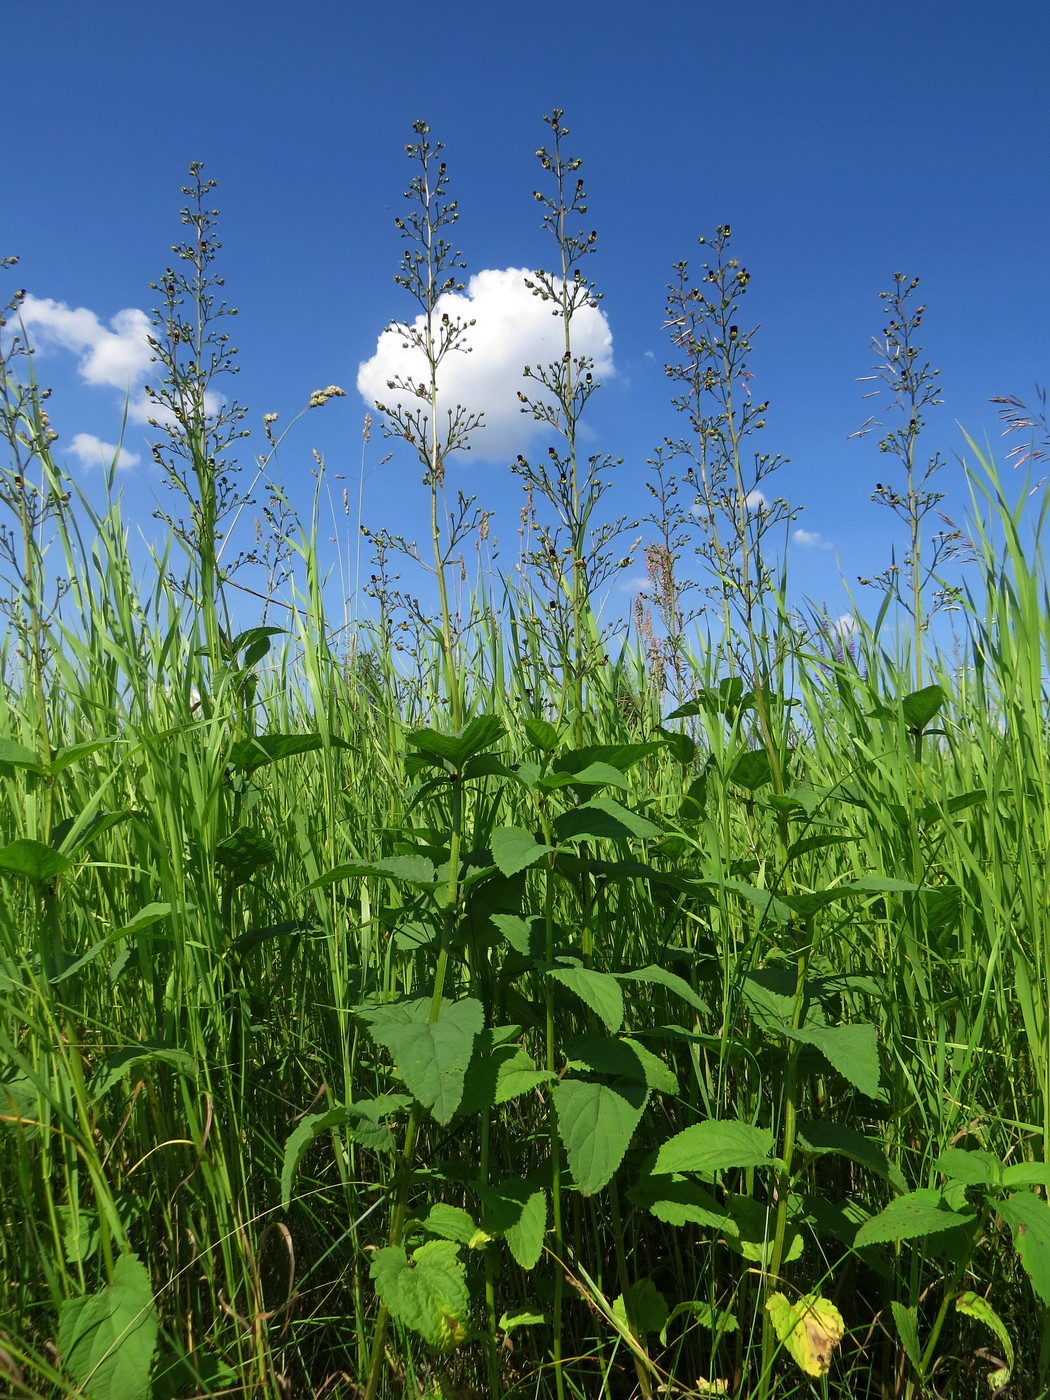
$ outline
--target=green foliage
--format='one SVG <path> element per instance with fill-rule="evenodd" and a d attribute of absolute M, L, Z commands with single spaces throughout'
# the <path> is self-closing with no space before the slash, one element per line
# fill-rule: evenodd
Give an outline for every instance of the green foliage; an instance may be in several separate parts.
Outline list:
<path fill-rule="evenodd" d="M 64 1367 L 90 1400 L 146 1400 L 150 1393 L 150 1374 L 158 1339 L 158 1318 L 148 1271 L 134 1255 L 122 1255 L 116 1263 L 111 1283 L 99 1292 L 67 1300 L 61 1308 L 57 1347 Z"/>

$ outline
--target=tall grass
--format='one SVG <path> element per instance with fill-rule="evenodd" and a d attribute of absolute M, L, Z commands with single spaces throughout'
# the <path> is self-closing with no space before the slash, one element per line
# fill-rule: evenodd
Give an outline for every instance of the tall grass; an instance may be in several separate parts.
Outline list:
<path fill-rule="evenodd" d="M 381 595 L 379 630 L 347 647 L 327 617 L 315 523 L 277 541 L 290 563 L 284 606 L 237 633 L 219 520 L 242 501 L 220 463 L 240 429 L 208 406 L 206 343 L 214 245 L 199 167 L 188 190 L 187 278 L 166 277 L 156 341 L 174 510 L 168 547 L 145 572 L 132 564 L 119 502 L 93 510 L 60 469 L 41 392 L 17 341 L 4 341 L 6 631 L 0 665 L 0 1158 L 6 1181 L 0 1237 L 0 1366 L 13 1393 L 54 1396 L 331 1395 L 953 1395 L 1048 1393 L 1050 1095 L 1047 686 L 1050 610 L 1041 544 L 1046 501 L 1015 500 L 972 444 L 974 562 L 959 598 L 950 653 L 921 624 L 921 575 L 901 634 L 864 621 L 837 655 L 792 613 L 741 447 L 752 425 L 733 403 L 748 348 L 695 318 L 677 344 L 711 361 L 683 391 L 696 446 L 689 482 L 723 526 L 708 548 L 692 643 L 681 600 L 690 581 L 683 520 L 663 511 L 656 625 L 615 643 L 594 622 L 592 579 L 610 567 L 609 530 L 594 517 L 604 480 L 577 473 L 574 428 L 590 383 L 570 341 L 573 191 L 556 112 L 551 217 L 563 262 L 541 287 L 562 306 L 567 358 L 551 369 L 568 496 L 551 476 L 549 543 L 568 530 L 569 562 L 534 561 L 536 583 L 500 597 L 492 580 L 456 615 L 444 591 L 437 626 L 416 617 L 408 668 L 390 650 L 400 599 Z M 441 528 L 442 453 L 417 425 L 434 506 L 436 578 L 456 554 Z M 743 287 L 717 238 L 715 313 Z M 435 412 L 441 333 L 431 325 L 429 403 Z"/>

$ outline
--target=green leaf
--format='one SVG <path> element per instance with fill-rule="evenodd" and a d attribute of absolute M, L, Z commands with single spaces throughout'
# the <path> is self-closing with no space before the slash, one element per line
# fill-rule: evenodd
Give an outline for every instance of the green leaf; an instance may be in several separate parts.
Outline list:
<path fill-rule="evenodd" d="M 372 1037 L 391 1052 L 398 1073 L 412 1094 L 443 1125 L 450 1121 L 462 1097 L 465 1073 L 470 1062 L 473 1044 L 484 1023 L 484 1009 L 481 1002 L 471 999 L 442 1003 L 437 1020 L 431 1020 L 431 998 L 421 999 L 384 1006 L 359 1009 L 358 1015 L 370 1024 Z"/>
<path fill-rule="evenodd" d="M 543 919 L 512 914 L 491 914 L 490 920 L 514 950 L 522 956 L 537 959 L 543 958 L 545 948 L 545 925 Z"/>
<path fill-rule="evenodd" d="M 512 1313 L 505 1312 L 501 1316 L 497 1326 L 502 1330 L 509 1333 L 514 1327 L 532 1326 L 546 1324 L 549 1318 L 544 1314 L 527 1309 L 523 1309 Z"/>
<path fill-rule="evenodd" d="M 532 1057 L 517 1044 L 497 1043 L 497 1031 L 486 1029 L 475 1040 L 470 1065 L 465 1077 L 463 1095 L 456 1112 L 466 1116 L 482 1112 L 521 1096 L 556 1078 L 555 1073 L 537 1069 Z M 517 1036 L 521 1029 L 515 1026 L 504 1029 Z"/>
<path fill-rule="evenodd" d="M 92 1080 L 92 1097 L 98 1100 L 128 1073 L 148 1064 L 159 1063 L 168 1065 L 190 1079 L 195 1078 L 197 1071 L 197 1060 L 186 1052 L 166 1045 L 145 1043 L 138 1045 L 128 1046 L 109 1054 L 100 1066 Z"/>
<path fill-rule="evenodd" d="M 96 1294 L 67 1300 L 60 1307 L 58 1345 L 63 1367 L 91 1400 L 148 1400 L 150 1393 L 150 1373 L 158 1337 L 158 1318 L 149 1275 L 144 1265 L 132 1254 L 123 1254 L 115 1265 L 112 1284 Z"/>
<path fill-rule="evenodd" d="M 942 708 L 947 698 L 942 687 L 935 684 L 911 693 L 902 699 L 901 708 L 905 723 L 911 730 L 922 731 Z"/>
<path fill-rule="evenodd" d="M 637 1081 L 658 1092 L 677 1095 L 679 1088 L 677 1078 L 664 1062 L 637 1041 L 629 1038 L 619 1039 L 601 1036 L 587 1036 L 568 1041 L 564 1049 L 570 1069 L 586 1069 L 592 1072 Z"/>
<path fill-rule="evenodd" d="M 1050 1162 L 1028 1162 L 1006 1166 L 1001 1168 L 1001 1186 L 1010 1191 L 1023 1186 L 1041 1186 L 1050 1190 Z"/>
<path fill-rule="evenodd" d="M 919 1342 L 917 1308 L 906 1306 L 893 1299 L 891 1306 L 894 1319 L 905 1353 L 914 1369 L 921 1379 L 924 1373 L 922 1362 L 922 1349 Z"/>
<path fill-rule="evenodd" d="M 371 1100 L 361 1100 L 349 1105 L 340 1105 L 321 1113 L 309 1115 L 301 1120 L 286 1141 L 281 1174 L 281 1207 L 286 1210 L 290 1204 L 293 1181 L 302 1159 L 309 1147 L 321 1134 L 337 1128 L 346 1128 L 353 1139 L 374 1152 L 393 1152 L 396 1146 L 393 1134 L 385 1121 L 411 1105 L 411 1099 L 405 1095 L 383 1095 Z"/>
<path fill-rule="evenodd" d="M 784 1034 L 790 1038 L 814 1046 L 841 1075 L 868 1097 L 878 1099 L 880 1092 L 880 1069 L 876 1031 L 873 1025 L 864 1022 L 837 1026 L 805 1026 L 796 1030 L 785 1030 Z"/>
<path fill-rule="evenodd" d="M 745 750 L 731 766 L 728 777 L 731 782 L 753 792 L 772 780 L 772 771 L 768 754 L 763 750 Z"/>
<path fill-rule="evenodd" d="M 39 841 L 22 838 L 0 849 L 0 871 L 19 875 L 39 882 L 55 878 L 68 870 L 72 864 L 68 858 Z"/>
<path fill-rule="evenodd" d="M 672 1137 L 660 1148 L 653 1169 L 654 1174 L 670 1174 L 688 1172 L 710 1175 L 721 1171 L 756 1166 L 776 1166 L 776 1161 L 771 1156 L 774 1141 L 772 1132 L 737 1120 L 719 1120 L 709 1119 L 688 1128 Z"/>
<path fill-rule="evenodd" d="M 1021 1192 L 994 1203 L 994 1209 L 999 1217 L 1012 1230 L 1014 1247 L 1038 1297 L 1044 1304 L 1050 1305 L 1050 1203 L 1029 1192 Z"/>
<path fill-rule="evenodd" d="M 524 829 L 513 827 L 498 828 L 492 832 L 490 842 L 493 860 L 503 875 L 511 876 L 533 865 L 545 855 L 550 853 L 554 848 L 536 841 L 535 837 Z"/>
<path fill-rule="evenodd" d="M 491 1236 L 504 1238 L 512 1256 L 523 1270 L 532 1271 L 541 1256 L 546 1229 L 547 1199 L 545 1189 L 530 1181 L 512 1180 L 477 1188 L 483 1207 L 482 1227 Z"/>
<path fill-rule="evenodd" d="M 940 1154 L 933 1164 L 935 1170 L 956 1181 L 969 1186 L 991 1187 L 998 1185 L 1002 1176 L 1002 1162 L 989 1152 L 950 1148 Z"/>
<path fill-rule="evenodd" d="M 544 752 L 553 752 L 557 747 L 560 740 L 559 732 L 556 727 L 546 720 L 534 718 L 524 720 L 523 727 L 531 742 L 534 746 Z"/>
<path fill-rule="evenodd" d="M 672 992 L 702 1014 L 709 1015 L 710 1009 L 707 1003 L 696 993 L 685 979 L 678 975 L 656 965 L 650 965 L 641 969 L 616 974 L 622 981 L 627 980 L 663 986 Z"/>
<path fill-rule="evenodd" d="M 822 1121 L 800 1121 L 798 1125 L 798 1141 L 803 1150 L 814 1156 L 831 1153 L 843 1156 L 863 1166 L 888 1182 L 901 1192 L 906 1190 L 905 1180 L 900 1170 L 888 1157 L 877 1140 L 869 1137 L 844 1124 Z"/>
<path fill-rule="evenodd" d="M 562 814 L 554 823 L 558 841 L 570 841 L 605 838 L 612 839 L 638 838 L 649 839 L 663 835 L 662 828 L 610 798 L 597 797 Z"/>
<path fill-rule="evenodd" d="M 307 891 L 348 878 L 375 877 L 385 877 L 404 884 L 427 886 L 435 884 L 435 868 L 432 862 L 417 854 L 379 859 L 374 861 L 359 861 L 349 862 L 334 868 L 305 887 Z"/>
<path fill-rule="evenodd" d="M 643 1278 L 631 1284 L 627 1296 L 621 1293 L 614 1302 L 612 1310 L 625 1327 L 629 1327 L 629 1316 L 633 1316 L 634 1325 L 633 1334 L 640 1337 L 648 1333 L 660 1333 L 669 1319 L 669 1308 L 665 1297 L 656 1287 L 651 1278 Z"/>
<path fill-rule="evenodd" d="M 283 634 L 285 629 L 274 627 L 254 627 L 237 635 L 230 645 L 230 656 L 234 657 L 243 650 L 242 666 L 247 669 L 252 668 L 270 652 L 270 640 L 273 636 Z"/>
<path fill-rule="evenodd" d="M 975 1217 L 970 1214 L 964 1215 L 943 1207 L 941 1193 L 935 1189 L 925 1188 L 899 1196 L 881 1212 L 867 1221 L 858 1231 L 855 1241 L 857 1248 L 872 1244 L 924 1238 L 933 1234 L 971 1223 Z"/>
<path fill-rule="evenodd" d="M 249 774 L 276 761 L 321 749 L 326 746 L 326 741 L 321 735 L 314 733 L 299 734 L 267 734 L 236 741 L 231 746 L 227 761 L 227 767 Z M 346 741 L 332 737 L 327 742 L 330 747 L 349 747 Z"/>
<path fill-rule="evenodd" d="M 555 771 L 541 779 L 540 786 L 549 791 L 568 786 L 593 787 L 612 786 L 624 791 L 629 791 L 629 782 L 620 770 L 605 762 L 593 762 L 580 769 L 566 772 Z"/>
<path fill-rule="evenodd" d="M 1001 1346 L 1006 1364 L 1005 1376 L 1001 1370 L 992 1374 L 996 1377 L 996 1384 L 991 1388 L 999 1389 L 1008 1381 L 1015 1364 L 1015 1354 L 1012 1340 L 1005 1325 L 986 1298 L 971 1291 L 964 1291 L 954 1300 L 957 1311 L 982 1323 L 994 1334 Z M 990 1385 L 993 1377 L 988 1377 Z"/>
<path fill-rule="evenodd" d="M 0 739 L 0 765 L 26 768 L 41 774 L 44 770 L 44 766 L 39 756 L 27 748 L 9 739 Z"/>
<path fill-rule="evenodd" d="M 406 737 L 408 742 L 422 754 L 453 771 L 460 771 L 467 762 L 503 737 L 505 730 L 502 720 L 497 715 L 483 715 L 476 717 L 466 725 L 459 736 L 446 735 L 430 728 L 425 728 L 411 732 Z"/>
<path fill-rule="evenodd" d="M 709 1330 L 722 1335 L 738 1331 L 739 1325 L 737 1318 L 727 1310 L 718 1309 L 707 1301 L 690 1300 L 677 1304 L 671 1312 L 667 1323 L 660 1333 L 661 1344 L 666 1346 L 668 1332 L 671 1324 L 681 1315 L 691 1316 L 698 1324 Z"/>
<path fill-rule="evenodd" d="M 444 1239 L 469 1246 L 472 1240 L 476 1237 L 478 1230 L 477 1224 L 466 1210 L 444 1203 L 436 1203 L 431 1208 L 426 1218 L 422 1223 L 427 1231 Z"/>
<path fill-rule="evenodd" d="M 234 886 L 239 886 L 247 882 L 261 869 L 276 859 L 277 851 L 273 842 L 259 831 L 249 826 L 242 826 L 217 844 L 215 852 L 216 863 L 223 869 Z"/>
<path fill-rule="evenodd" d="M 393 1316 L 421 1335 L 438 1352 L 451 1350 L 466 1338 L 469 1301 L 464 1268 L 458 1256 L 459 1246 L 451 1241 L 433 1240 L 417 1248 L 409 1258 L 401 1247 L 390 1246 L 377 1251 L 369 1269 L 381 1299 Z"/>
<path fill-rule="evenodd" d="M 555 1088 L 552 1095 L 557 1113 L 559 1130 L 576 1186 L 586 1197 L 606 1185 L 618 1169 L 641 1117 L 647 1100 L 647 1092 L 641 1085 L 619 1082 L 615 1086 L 563 1079 Z"/>
<path fill-rule="evenodd" d="M 581 967 L 552 969 L 549 976 L 563 984 L 585 1003 L 603 1022 L 610 1033 L 615 1034 L 622 1026 L 624 1011 L 623 994 L 615 976 Z"/>

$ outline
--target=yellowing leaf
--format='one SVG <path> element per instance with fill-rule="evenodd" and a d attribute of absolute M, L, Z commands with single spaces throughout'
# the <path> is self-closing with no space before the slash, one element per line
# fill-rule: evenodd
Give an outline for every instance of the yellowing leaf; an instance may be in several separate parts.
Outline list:
<path fill-rule="evenodd" d="M 838 1309 L 826 1299 L 814 1294 L 803 1295 L 793 1304 L 782 1294 L 776 1291 L 766 1301 L 766 1308 L 778 1338 L 805 1374 L 819 1378 L 828 1372 L 833 1354 L 840 1343 L 844 1332 L 844 1321 Z"/>

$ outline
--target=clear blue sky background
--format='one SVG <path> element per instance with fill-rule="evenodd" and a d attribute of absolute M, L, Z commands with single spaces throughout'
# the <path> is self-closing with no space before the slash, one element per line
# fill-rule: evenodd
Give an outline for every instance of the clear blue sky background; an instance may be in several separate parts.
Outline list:
<path fill-rule="evenodd" d="M 846 441 L 868 414 L 861 385 L 882 320 L 878 295 L 898 268 L 922 278 L 927 356 L 941 368 L 945 405 L 931 412 L 927 444 L 949 458 L 941 484 L 963 512 L 959 424 L 1006 456 L 992 394 L 1031 392 L 1050 377 L 1048 190 L 1050 11 L 1044 0 L 887 0 L 880 5 L 764 0 L 738 5 L 533 0 L 530 4 L 240 0 L 6 4 L 4 97 L 8 120 L 1 251 L 22 255 L 15 278 L 35 296 L 90 310 L 106 325 L 121 309 L 154 305 L 150 291 L 178 237 L 179 187 L 193 158 L 219 181 L 224 263 L 243 370 L 235 386 L 256 427 L 265 411 L 291 418 L 314 389 L 337 382 L 350 394 L 302 422 L 282 452 L 283 480 L 306 513 L 315 447 L 356 497 L 365 404 L 354 392 L 359 363 L 372 355 L 384 324 L 413 310 L 393 281 L 401 249 L 393 223 L 410 170 L 402 149 L 422 116 L 445 144 L 469 270 L 549 265 L 553 255 L 533 199 L 544 111 L 564 107 L 573 151 L 582 156 L 599 248 L 588 269 L 605 297 L 616 369 L 594 404 L 592 449 L 621 457 L 619 510 L 642 509 L 646 457 L 676 425 L 665 375 L 664 289 L 677 259 L 701 260 L 695 239 L 727 221 L 749 272 L 757 392 L 772 402 L 764 446 L 791 458 L 776 486 L 806 510 L 799 523 L 825 546 L 790 545 L 794 591 L 843 609 L 840 579 L 880 569 L 898 535 L 892 516 L 869 499 L 886 466 L 873 437 Z M 67 445 L 78 432 L 115 440 L 122 395 L 78 377 L 76 354 L 57 348 L 37 360 L 38 377 L 55 387 L 53 422 Z M 401 456 L 377 469 L 387 448 L 377 437 L 370 446 L 364 521 L 413 532 L 424 505 L 417 466 Z M 451 480 L 495 510 L 508 566 L 514 555 L 520 488 L 501 462 L 468 461 Z M 124 441 L 143 461 L 119 475 L 130 519 L 155 532 L 150 510 L 160 487 L 137 425 Z M 70 471 L 90 486 L 93 472 L 69 455 Z M 353 536 L 356 515 L 338 526 Z"/>

